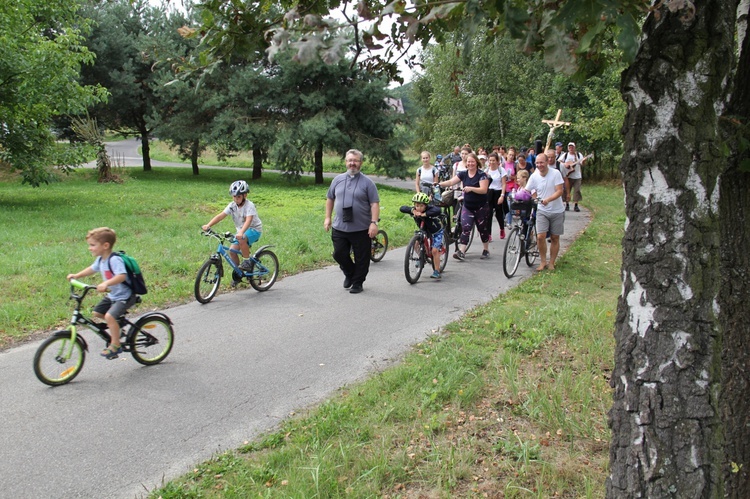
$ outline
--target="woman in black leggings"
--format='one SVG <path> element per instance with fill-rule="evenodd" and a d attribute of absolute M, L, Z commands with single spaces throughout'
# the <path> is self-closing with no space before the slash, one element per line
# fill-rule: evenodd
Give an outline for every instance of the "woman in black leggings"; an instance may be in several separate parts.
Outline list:
<path fill-rule="evenodd" d="M 488 156 L 488 166 L 486 173 L 490 181 L 488 192 L 488 196 L 489 214 L 487 218 L 488 229 L 491 235 L 491 230 L 493 213 L 499 224 L 501 240 L 505 238 L 505 190 L 507 178 L 507 173 L 504 168 L 500 168 L 500 159 L 498 154 L 494 152 Z"/>

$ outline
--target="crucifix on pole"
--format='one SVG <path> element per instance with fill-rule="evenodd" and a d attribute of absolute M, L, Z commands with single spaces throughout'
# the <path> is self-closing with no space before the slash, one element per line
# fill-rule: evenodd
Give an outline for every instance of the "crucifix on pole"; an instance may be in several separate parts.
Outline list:
<path fill-rule="evenodd" d="M 543 123 L 547 124 L 550 128 L 547 138 L 547 142 L 545 147 L 545 151 L 550 149 L 555 130 L 562 126 L 568 126 L 572 123 L 560 121 L 562 109 L 558 109 L 556 117 L 554 120 L 542 120 Z"/>

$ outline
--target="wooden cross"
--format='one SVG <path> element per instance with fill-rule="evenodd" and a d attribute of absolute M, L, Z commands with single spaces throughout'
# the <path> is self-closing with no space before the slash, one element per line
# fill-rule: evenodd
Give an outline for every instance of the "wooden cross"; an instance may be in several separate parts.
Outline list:
<path fill-rule="evenodd" d="M 542 120 L 543 123 L 547 124 L 550 128 L 547 139 L 547 142 L 545 147 L 545 151 L 550 149 L 552 140 L 554 136 L 554 131 L 558 128 L 562 126 L 568 126 L 572 124 L 570 122 L 566 122 L 560 121 L 562 109 L 558 109 L 556 117 L 554 120 Z"/>

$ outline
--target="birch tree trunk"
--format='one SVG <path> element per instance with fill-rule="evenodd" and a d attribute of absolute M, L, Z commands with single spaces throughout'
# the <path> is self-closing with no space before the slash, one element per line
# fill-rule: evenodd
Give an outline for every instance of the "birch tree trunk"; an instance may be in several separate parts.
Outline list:
<path fill-rule="evenodd" d="M 627 225 L 623 242 L 622 290 L 616 324 L 616 359 L 611 383 L 615 391 L 610 420 L 612 435 L 607 497 L 749 497 L 750 421 L 748 417 L 750 341 L 750 280 L 748 218 L 750 207 L 748 176 L 736 167 L 748 152 L 739 150 L 737 136 L 747 132 L 749 78 L 747 51 L 734 51 L 738 0 L 695 0 L 691 2 L 660 2 L 644 23 L 642 43 L 635 62 L 623 75 L 622 90 L 629 108 L 624 127 L 626 153 L 621 164 L 626 198 Z M 727 130 L 725 121 L 731 113 L 744 125 Z M 672 13 L 669 9 L 679 3 L 687 7 Z"/>

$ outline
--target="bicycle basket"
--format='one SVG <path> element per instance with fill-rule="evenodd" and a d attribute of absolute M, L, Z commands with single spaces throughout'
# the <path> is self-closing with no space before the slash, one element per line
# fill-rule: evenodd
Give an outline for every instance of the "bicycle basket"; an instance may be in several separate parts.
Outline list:
<path fill-rule="evenodd" d="M 521 202 L 512 202 L 511 205 L 511 209 L 514 210 L 528 211 L 531 210 L 533 203 L 529 201 L 523 201 Z"/>
<path fill-rule="evenodd" d="M 511 210 L 518 212 L 518 216 L 523 220 L 528 219 L 531 213 L 533 207 L 533 203 L 530 201 L 524 201 L 520 202 L 511 202 Z"/>
<path fill-rule="evenodd" d="M 454 191 L 452 190 L 447 190 L 443 192 L 442 193 L 440 202 L 438 205 L 442 207 L 446 207 L 451 206 L 453 205 L 454 195 Z"/>

